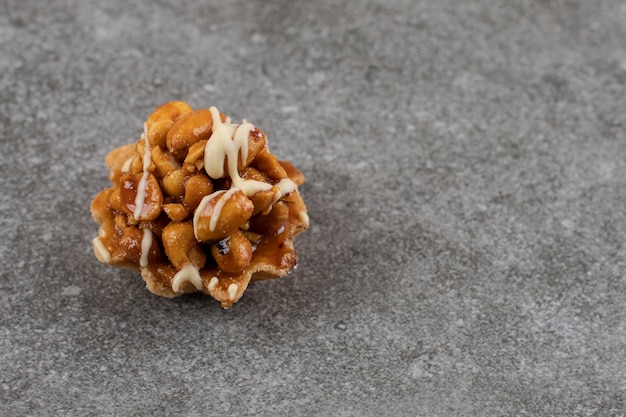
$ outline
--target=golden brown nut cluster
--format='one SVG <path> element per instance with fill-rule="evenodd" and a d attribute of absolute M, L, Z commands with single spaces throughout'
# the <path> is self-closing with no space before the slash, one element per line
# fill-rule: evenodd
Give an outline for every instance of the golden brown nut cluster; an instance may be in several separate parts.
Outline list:
<path fill-rule="evenodd" d="M 297 186 L 304 182 L 304 176 L 288 162 L 278 160 L 269 152 L 266 135 L 250 123 L 235 124 L 215 108 L 193 110 L 187 103 L 176 101 L 161 105 L 146 119 L 141 137 L 135 144 L 125 145 L 110 152 L 105 159 L 113 187 L 102 190 L 92 201 L 91 210 L 95 221 L 100 224 L 99 235 L 93 241 L 95 255 L 101 262 L 140 271 L 148 289 L 156 294 L 168 297 L 198 291 L 211 295 L 226 309 L 240 298 L 251 280 L 267 279 L 286 275 L 295 267 L 297 258 L 293 245 L 293 237 L 308 228 L 308 216 Z"/>

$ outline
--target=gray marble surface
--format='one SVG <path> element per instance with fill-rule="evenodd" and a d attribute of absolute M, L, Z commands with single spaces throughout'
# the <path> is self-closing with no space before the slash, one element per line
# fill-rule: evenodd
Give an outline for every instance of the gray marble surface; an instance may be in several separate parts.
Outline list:
<path fill-rule="evenodd" d="M 619 1 L 331 1 L 154 1 L 2 0 L 0 8 L 0 415 L 257 416 L 625 416 L 626 398 L 626 3 Z M 224 312 L 213 299 L 196 296 L 167 300 L 149 294 L 139 276 L 97 263 L 90 246 L 98 228 L 89 215 L 90 199 L 108 184 L 103 158 L 110 149 L 138 139 L 144 118 L 160 103 L 179 98 L 197 107 L 215 105 L 235 119 L 247 118 L 268 133 L 273 153 L 296 164 L 309 178 L 300 189 L 309 208 L 312 228 L 296 239 L 300 268 L 286 278 L 253 284 L 237 305 Z"/>

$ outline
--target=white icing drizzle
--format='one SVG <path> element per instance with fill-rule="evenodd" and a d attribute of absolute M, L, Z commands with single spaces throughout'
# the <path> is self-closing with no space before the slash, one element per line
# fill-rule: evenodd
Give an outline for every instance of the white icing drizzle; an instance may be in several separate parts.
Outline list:
<path fill-rule="evenodd" d="M 111 255 L 110 253 L 99 238 L 100 237 L 95 237 L 92 242 L 95 250 L 104 263 L 110 263 L 111 261 Z"/>
<path fill-rule="evenodd" d="M 227 165 L 228 173 L 234 186 L 241 189 L 248 196 L 252 196 L 258 192 L 271 189 L 272 185 L 264 182 L 253 180 L 246 180 L 242 179 L 238 171 L 238 161 L 240 154 L 243 161 L 247 160 L 248 154 L 248 141 L 249 133 L 255 127 L 250 123 L 245 122 L 241 125 L 231 124 L 228 118 L 225 123 L 221 121 L 219 110 L 213 106 L 209 108 L 213 121 L 213 131 L 205 147 L 204 160 L 204 169 L 211 178 L 217 179 L 225 177 L 224 166 Z"/>
<path fill-rule="evenodd" d="M 143 229 L 143 235 L 141 243 L 141 247 L 140 266 L 144 267 L 148 266 L 148 257 L 150 249 L 152 245 L 153 237 L 151 230 L 146 228 L 147 229 Z"/>
<path fill-rule="evenodd" d="M 213 291 L 216 287 L 219 281 L 219 279 L 215 276 L 211 278 L 207 287 L 209 291 Z"/>
<path fill-rule="evenodd" d="M 281 197 L 286 195 L 292 192 L 297 189 L 297 186 L 292 180 L 288 178 L 284 178 L 279 181 L 275 186 L 279 188 L 281 195 Z"/>
<path fill-rule="evenodd" d="M 271 210 L 273 205 L 278 201 L 284 196 L 292 192 L 297 189 L 297 185 L 289 178 L 282 179 L 275 185 L 278 189 L 274 196 L 274 198 L 271 204 L 262 214 L 268 214 Z"/>
<path fill-rule="evenodd" d="M 234 299 L 238 290 L 238 285 L 233 283 L 229 285 L 227 290 L 229 295 L 229 299 L 231 300 L 235 300 Z"/>
<path fill-rule="evenodd" d="M 134 216 L 135 220 L 139 220 L 140 217 L 143 210 L 146 193 L 146 191 L 149 174 L 148 170 L 150 165 L 151 159 L 151 153 L 150 144 L 148 138 L 148 128 L 147 123 L 144 123 L 143 126 L 144 131 L 143 136 L 145 144 L 144 150 L 143 161 L 143 174 L 141 179 L 138 184 L 137 193 L 135 200 L 135 205 Z"/>
<path fill-rule="evenodd" d="M 199 270 L 194 265 L 188 264 L 181 269 L 174 277 L 172 281 L 172 289 L 176 292 L 180 292 L 181 285 L 185 282 L 190 282 L 194 285 L 197 290 L 202 290 L 202 280 L 199 274 Z"/>

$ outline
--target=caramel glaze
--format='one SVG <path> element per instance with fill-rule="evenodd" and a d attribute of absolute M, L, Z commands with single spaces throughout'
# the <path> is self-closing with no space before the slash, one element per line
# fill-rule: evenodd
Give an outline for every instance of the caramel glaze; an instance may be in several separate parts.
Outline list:
<path fill-rule="evenodd" d="M 241 273 L 236 275 L 224 273 L 218 269 L 214 262 L 206 265 L 199 270 L 203 283 L 201 291 L 222 301 L 222 306 L 226 307 L 232 304 L 227 290 L 231 284 L 237 284 L 239 293 L 243 293 L 249 282 L 270 279 L 288 274 L 297 264 L 297 255 L 294 248 L 292 237 L 305 229 L 299 220 L 299 214 L 302 210 L 306 210 L 300 197 L 290 195 L 284 198 L 289 208 L 289 222 L 281 233 L 270 233 L 263 235 L 253 243 L 253 254 L 251 262 Z M 163 260 L 149 263 L 147 269 L 150 280 L 156 291 L 150 290 L 171 298 L 181 294 L 171 290 L 171 282 L 178 271 L 167 260 Z M 196 288 L 188 281 L 181 286 L 181 293 L 188 293 L 195 292 Z M 218 277 L 218 284 L 210 289 L 210 282 L 213 277 Z M 254 217 L 263 217 L 260 214 Z"/>
<path fill-rule="evenodd" d="M 94 218 L 100 225 L 98 237 L 94 239 L 94 251 L 98 259 L 103 262 L 141 272 L 148 289 L 155 294 L 170 297 L 197 291 L 211 295 L 227 308 L 239 299 L 250 282 L 283 276 L 296 267 L 297 259 L 292 238 L 308 228 L 308 217 L 305 205 L 297 188 L 306 179 L 291 163 L 277 160 L 269 151 L 265 134 L 251 124 L 233 125 L 228 118 L 212 107 L 182 116 L 187 122 L 170 122 L 171 126 L 181 126 L 195 119 L 214 129 L 197 136 L 195 130 L 190 133 L 159 131 L 159 135 L 169 134 L 166 139 L 156 140 L 153 148 L 163 146 L 155 152 L 150 152 L 151 142 L 146 139 L 150 134 L 148 125 L 144 123 L 144 133 L 135 145 L 125 145 L 108 154 L 106 160 L 114 187 L 103 190 L 92 201 L 91 210 Z M 161 208 L 163 204 L 178 204 L 176 221 L 196 221 L 204 205 L 198 203 L 204 194 L 194 199 L 187 198 L 187 191 L 182 195 L 168 195 L 163 189 L 162 183 L 169 166 L 155 166 L 155 156 L 165 155 L 178 159 L 183 170 L 181 188 L 193 175 L 212 173 L 216 178 L 210 178 L 213 192 L 230 196 L 237 186 L 244 187 L 254 206 L 252 217 L 238 228 L 250 242 L 253 256 L 241 272 L 227 273 L 219 269 L 211 254 L 211 246 L 219 242 L 198 242 L 207 259 L 202 265 L 186 265 L 183 272 L 172 265 L 165 253 L 162 238 L 163 228 L 173 221 L 167 216 L 172 213 Z M 200 146 L 204 148 L 203 162 L 214 164 L 208 172 L 197 160 L 203 150 Z M 179 146 L 174 139 L 180 138 L 189 142 Z M 212 124 L 207 118 L 216 118 L 219 114 L 219 122 Z M 233 135 L 232 144 L 222 135 Z M 186 163 L 187 149 L 193 161 Z M 215 158 L 214 153 L 223 154 L 223 159 Z M 213 156 L 209 157 L 206 152 L 213 150 Z M 242 132 L 248 137 L 248 142 L 241 136 Z M 166 142 L 174 150 L 164 148 Z M 181 102 L 172 102 L 182 109 Z"/>

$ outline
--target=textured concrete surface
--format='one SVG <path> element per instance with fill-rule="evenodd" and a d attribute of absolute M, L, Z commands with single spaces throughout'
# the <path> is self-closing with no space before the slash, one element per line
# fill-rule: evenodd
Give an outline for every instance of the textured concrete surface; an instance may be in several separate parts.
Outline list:
<path fill-rule="evenodd" d="M 154 1 L 2 0 L 0 8 L 0 415 L 267 416 L 625 416 L 626 402 L 626 3 L 619 1 L 316 1 Z M 196 107 L 215 105 L 235 119 L 246 118 L 269 133 L 272 151 L 302 169 L 310 181 L 300 188 L 309 207 L 312 228 L 296 240 L 300 268 L 287 278 L 252 285 L 238 304 L 224 312 L 212 299 L 192 296 L 168 301 L 149 294 L 138 276 L 97 263 L 89 244 L 98 227 L 89 217 L 89 200 L 108 183 L 103 158 L 111 148 L 137 139 L 144 119 L 159 103 L 181 98 Z"/>

